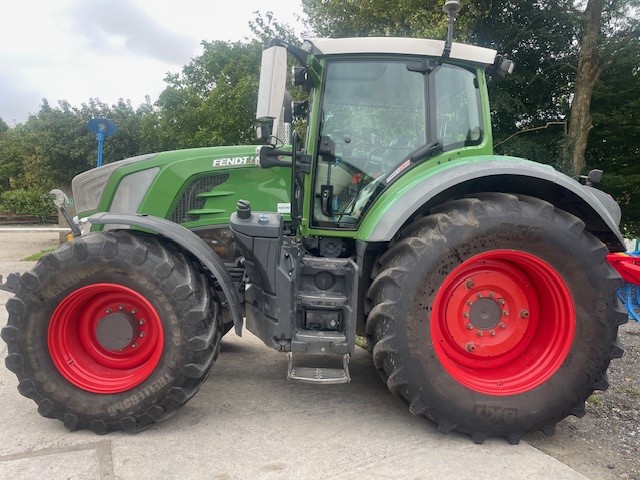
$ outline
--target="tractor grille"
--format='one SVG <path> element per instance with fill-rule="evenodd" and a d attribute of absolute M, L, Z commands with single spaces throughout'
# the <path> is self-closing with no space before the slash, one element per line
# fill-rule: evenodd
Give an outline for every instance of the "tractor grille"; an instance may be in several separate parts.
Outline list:
<path fill-rule="evenodd" d="M 209 192 L 214 188 L 226 182 L 229 176 L 227 173 L 201 177 L 194 180 L 186 186 L 179 200 L 171 213 L 170 220 L 176 223 L 183 223 L 199 220 L 199 215 L 191 215 L 187 212 L 194 210 L 203 209 L 206 199 L 197 197 L 197 194 Z"/>

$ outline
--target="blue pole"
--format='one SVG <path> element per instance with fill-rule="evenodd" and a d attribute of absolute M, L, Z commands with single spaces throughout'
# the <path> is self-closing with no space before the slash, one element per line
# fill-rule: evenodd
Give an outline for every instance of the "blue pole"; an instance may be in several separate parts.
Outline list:
<path fill-rule="evenodd" d="M 105 130 L 104 126 L 100 124 L 100 127 L 96 135 L 96 136 L 98 143 L 98 148 L 97 167 L 103 166 L 102 165 L 102 149 L 105 136 L 104 134 Z"/>

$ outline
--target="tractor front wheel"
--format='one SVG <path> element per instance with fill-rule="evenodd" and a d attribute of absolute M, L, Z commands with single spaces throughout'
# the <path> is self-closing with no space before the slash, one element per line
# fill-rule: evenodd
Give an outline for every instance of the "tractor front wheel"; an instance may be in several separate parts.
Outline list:
<path fill-rule="evenodd" d="M 70 429 L 90 429 L 100 434 L 115 430 L 138 431 L 168 417 L 193 397 L 205 379 L 219 351 L 221 332 L 219 304 L 212 296 L 207 280 L 186 257 L 170 245 L 162 243 L 152 236 L 121 231 L 98 233 L 78 238 L 42 258 L 31 271 L 23 275 L 16 295 L 8 301 L 9 320 L 1 335 L 10 348 L 5 363 L 19 378 L 18 391 L 36 402 L 41 415 L 59 419 Z"/>
<path fill-rule="evenodd" d="M 406 228 L 379 261 L 379 270 L 369 290 L 371 306 L 366 330 L 372 338 L 374 361 L 392 391 L 407 402 L 412 413 L 424 415 L 436 422 L 443 433 L 454 429 L 468 433 L 479 443 L 489 436 L 503 436 L 515 444 L 525 432 L 540 430 L 551 434 L 557 422 L 569 415 L 583 415 L 585 399 L 596 389 L 607 389 L 606 374 L 610 359 L 623 353 L 616 343 L 618 326 L 627 320 L 615 294 L 622 281 L 606 261 L 607 247 L 586 231 L 581 220 L 538 199 L 495 193 L 448 202 Z"/>

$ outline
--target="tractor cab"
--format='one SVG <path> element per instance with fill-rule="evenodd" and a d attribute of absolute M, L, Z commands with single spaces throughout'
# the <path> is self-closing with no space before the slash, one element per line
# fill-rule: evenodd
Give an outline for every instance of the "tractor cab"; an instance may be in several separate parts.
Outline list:
<path fill-rule="evenodd" d="M 274 156 L 291 155 L 294 181 L 292 216 L 305 236 L 328 230 L 357 230 L 363 218 L 383 191 L 415 166 L 439 154 L 455 150 L 469 156 L 492 153 L 492 142 L 485 75 L 485 71 L 505 72 L 514 65 L 490 49 L 454 43 L 448 48 L 444 41 L 401 38 L 350 38 L 346 39 L 308 39 L 301 48 L 277 41 L 263 53 L 257 119 L 273 123 L 273 134 L 267 136 L 261 127 L 259 135 L 271 142 L 259 149 L 260 166 L 284 166 L 283 161 L 273 161 Z M 293 69 L 293 84 L 304 87 L 309 94 L 308 100 L 292 107 L 294 112 L 304 112 L 297 119 L 307 125 L 302 143 L 294 130 L 296 148 L 288 152 L 274 144 L 282 137 L 280 125 L 286 118 L 284 107 L 287 51 L 304 65 Z"/>

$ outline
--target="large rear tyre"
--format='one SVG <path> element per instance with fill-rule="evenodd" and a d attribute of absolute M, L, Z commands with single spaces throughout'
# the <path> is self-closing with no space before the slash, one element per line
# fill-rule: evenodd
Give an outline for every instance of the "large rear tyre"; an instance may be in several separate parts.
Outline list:
<path fill-rule="evenodd" d="M 424 415 L 437 423 L 441 432 L 456 430 L 470 434 L 477 443 L 491 436 L 505 437 L 516 444 L 524 433 L 539 430 L 552 435 L 557 422 L 569 415 L 583 416 L 585 399 L 596 389 L 607 389 L 606 373 L 610 360 L 623 354 L 616 342 L 618 326 L 628 319 L 615 294 L 622 280 L 606 261 L 607 247 L 586 231 L 581 220 L 538 199 L 495 193 L 448 202 L 406 228 L 381 257 L 369 294 L 371 306 L 366 329 L 372 341 L 374 361 L 391 391 L 404 400 L 413 414 Z"/>
<path fill-rule="evenodd" d="M 60 419 L 69 430 L 90 429 L 101 435 L 116 430 L 136 432 L 170 416 L 194 396 L 207 376 L 219 351 L 221 334 L 219 303 L 213 299 L 206 279 L 182 253 L 150 236 L 122 231 L 113 233 L 105 232 L 78 238 L 42 258 L 31 271 L 23 275 L 16 295 L 6 303 L 10 321 L 1 333 L 9 348 L 6 365 L 19 379 L 18 392 L 36 401 L 40 415 Z"/>

